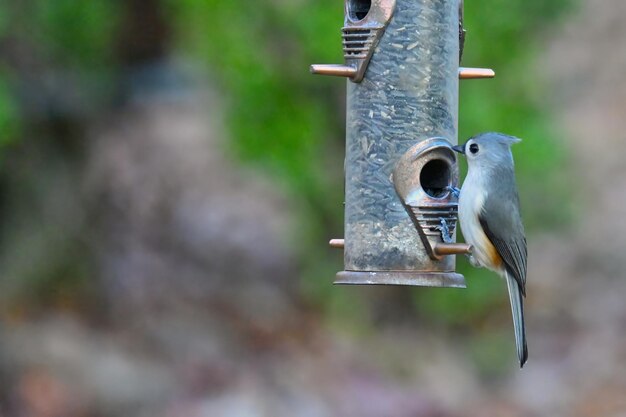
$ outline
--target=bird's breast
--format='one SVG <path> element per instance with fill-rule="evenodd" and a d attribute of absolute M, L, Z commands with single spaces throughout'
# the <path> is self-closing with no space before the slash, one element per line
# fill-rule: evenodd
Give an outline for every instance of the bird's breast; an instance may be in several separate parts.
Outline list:
<path fill-rule="evenodd" d="M 497 250 L 485 233 L 479 220 L 479 216 L 483 209 L 484 203 L 488 195 L 482 184 L 481 178 L 468 176 L 465 181 L 462 188 L 459 200 L 459 219 L 463 235 L 467 244 L 473 245 L 473 250 L 472 254 L 478 263 L 483 266 L 498 272 L 502 269 L 502 260 Z"/>

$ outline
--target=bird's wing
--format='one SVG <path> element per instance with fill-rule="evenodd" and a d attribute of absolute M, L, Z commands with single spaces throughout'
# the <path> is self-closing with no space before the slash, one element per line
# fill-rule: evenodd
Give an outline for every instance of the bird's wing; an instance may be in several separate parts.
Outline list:
<path fill-rule="evenodd" d="M 521 219 L 517 194 L 515 191 L 513 195 L 505 195 L 491 194 L 486 198 L 483 209 L 479 215 L 479 220 L 485 233 L 500 255 L 506 267 L 507 271 L 517 282 L 523 295 L 525 296 L 525 290 L 527 267 L 527 244 Z"/>

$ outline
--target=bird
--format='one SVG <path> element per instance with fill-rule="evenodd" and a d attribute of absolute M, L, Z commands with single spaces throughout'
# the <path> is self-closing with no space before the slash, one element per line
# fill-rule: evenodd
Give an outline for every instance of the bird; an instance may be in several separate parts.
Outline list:
<path fill-rule="evenodd" d="M 526 295 L 527 255 L 527 244 L 520 211 L 511 146 L 522 140 L 502 133 L 490 132 L 479 134 L 468 139 L 464 144 L 453 146 L 454 150 L 465 155 L 468 165 L 468 172 L 460 190 L 459 201 L 459 222 L 465 241 L 473 247 L 468 257 L 474 267 L 484 267 L 497 273 L 506 281 L 512 312 L 517 355 L 522 369 L 528 358 L 528 354 L 524 318 L 524 299 Z"/>

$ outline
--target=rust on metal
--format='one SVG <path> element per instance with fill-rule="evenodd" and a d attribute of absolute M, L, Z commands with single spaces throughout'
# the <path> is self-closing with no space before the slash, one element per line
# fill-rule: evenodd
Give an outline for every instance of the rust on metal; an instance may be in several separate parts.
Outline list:
<path fill-rule="evenodd" d="M 456 255 L 467 254 L 471 253 L 472 247 L 471 245 L 464 243 L 445 243 L 441 242 L 434 245 L 434 251 L 435 255 L 439 256 Z"/>

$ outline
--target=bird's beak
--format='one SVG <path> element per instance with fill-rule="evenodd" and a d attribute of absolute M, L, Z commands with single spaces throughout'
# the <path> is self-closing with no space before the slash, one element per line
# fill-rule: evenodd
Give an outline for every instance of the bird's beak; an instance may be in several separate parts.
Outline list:
<path fill-rule="evenodd" d="M 461 154 L 465 154 L 465 144 L 460 144 L 462 145 L 457 145 L 452 147 L 453 150 Z"/>

